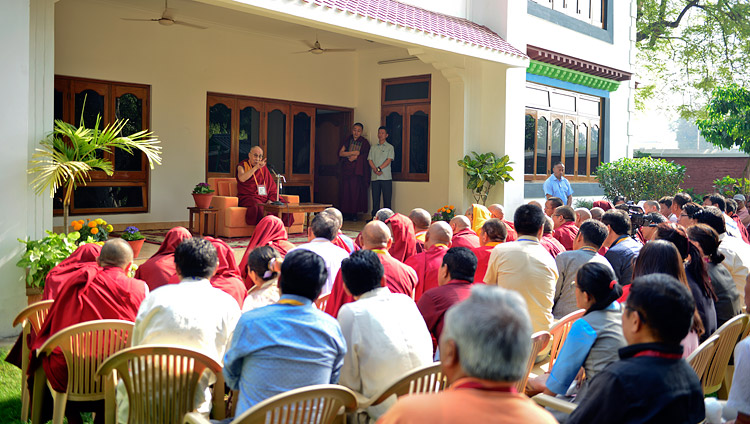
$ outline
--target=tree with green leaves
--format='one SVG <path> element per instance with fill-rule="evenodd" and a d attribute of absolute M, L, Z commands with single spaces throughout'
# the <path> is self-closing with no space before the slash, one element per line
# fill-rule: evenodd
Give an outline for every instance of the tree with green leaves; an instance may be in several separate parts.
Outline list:
<path fill-rule="evenodd" d="M 706 108 L 706 118 L 697 120 L 697 124 L 704 138 L 709 142 L 724 149 L 730 149 L 736 147 L 746 154 L 750 154 L 750 91 L 734 84 L 729 86 L 715 89 Z M 750 157 L 742 174 L 743 182 L 742 192 L 747 194 L 747 186 L 745 182 L 750 168 Z"/>
<path fill-rule="evenodd" d="M 638 65 L 641 78 L 657 82 L 637 87 L 637 102 L 641 108 L 648 99 L 674 93 L 682 93 L 686 101 L 676 109 L 684 118 L 701 116 L 705 102 L 714 88 L 735 83 L 746 87 L 750 82 L 750 74 L 746 71 L 750 65 L 750 3 L 746 0 L 637 0 L 637 29 Z"/>
<path fill-rule="evenodd" d="M 485 205 L 490 189 L 499 182 L 506 182 L 514 179 L 509 173 L 513 170 L 508 154 L 500 157 L 491 152 L 480 154 L 472 152 L 474 159 L 467 155 L 461 160 L 458 161 L 458 165 L 464 168 L 469 179 L 467 183 L 467 188 L 472 191 L 476 203 Z"/>

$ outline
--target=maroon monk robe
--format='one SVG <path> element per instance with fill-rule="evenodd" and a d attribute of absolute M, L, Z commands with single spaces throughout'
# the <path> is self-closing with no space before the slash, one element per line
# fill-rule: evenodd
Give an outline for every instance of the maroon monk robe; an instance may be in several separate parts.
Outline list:
<path fill-rule="evenodd" d="M 264 216 L 264 212 L 262 204 L 277 200 L 277 185 L 271 173 L 266 166 L 255 171 L 245 182 L 241 182 L 237 176 L 238 200 L 238 206 L 247 208 L 245 220 L 248 225 L 256 225 Z M 292 214 L 282 214 L 282 220 L 287 228 L 293 223 L 293 218 Z M 247 159 L 238 164 L 247 170 L 251 168 Z M 260 195 L 258 185 L 264 185 L 266 190 L 266 195 Z M 279 201 L 286 203 L 280 196 Z"/>
<path fill-rule="evenodd" d="M 443 257 L 449 249 L 445 244 L 437 244 L 432 246 L 427 250 L 410 257 L 405 261 L 405 265 L 411 266 L 416 272 L 418 277 L 418 283 L 414 292 L 414 297 L 415 301 L 419 301 L 423 293 L 430 289 L 438 286 L 438 271 L 442 265 Z"/>
<path fill-rule="evenodd" d="M 171 277 L 175 275 L 176 271 L 174 261 L 174 251 L 181 242 L 186 239 L 192 238 L 192 234 L 185 227 L 175 227 L 168 231 L 163 242 L 157 252 L 138 268 L 135 275 L 136 278 L 146 281 L 150 290 L 154 290 L 159 287 L 168 283 Z"/>
<path fill-rule="evenodd" d="M 358 247 L 351 238 L 347 237 L 339 230 L 337 237 L 331 242 L 335 245 L 345 250 L 349 254 L 350 254 L 359 249 Z"/>
<path fill-rule="evenodd" d="M 144 281 L 128 277 L 122 268 L 115 267 L 86 267 L 73 274 L 57 297 L 38 335 L 30 344 L 32 351 L 41 347 L 52 335 L 69 326 L 89 321 L 107 319 L 118 319 L 134 322 L 140 305 L 146 294 L 146 286 Z M 64 392 L 67 387 L 67 366 L 62 352 L 58 349 L 51 356 L 43 358 L 42 363 L 49 382 L 56 391 Z M 29 375 L 33 375 L 36 366 L 29 366 Z"/>
<path fill-rule="evenodd" d="M 294 244 L 288 241 L 288 235 L 281 219 L 274 215 L 267 215 L 261 219 L 255 229 L 241 261 L 239 265 L 240 274 L 247 290 L 249 290 L 254 287 L 254 283 L 249 276 L 247 268 L 249 254 L 257 247 L 264 246 L 270 246 L 276 250 L 282 258 L 285 257 L 286 253 L 294 247 Z"/>
<path fill-rule="evenodd" d="M 360 153 L 356 160 L 350 161 L 348 157 L 339 157 L 340 178 L 339 181 L 339 200 L 338 209 L 344 214 L 356 214 L 360 212 L 368 212 L 368 189 L 370 181 L 371 171 L 367 158 L 370 150 L 370 143 L 366 138 L 361 137 L 355 142 L 350 134 L 346 139 L 342 141 L 336 154 L 344 147 L 346 152 L 358 150 Z"/>
<path fill-rule="evenodd" d="M 546 233 L 539 241 L 541 246 L 545 248 L 552 256 L 554 258 L 560 253 L 567 251 L 562 244 L 554 238 L 552 233 Z"/>
<path fill-rule="evenodd" d="M 247 289 L 241 277 L 232 249 L 222 240 L 211 237 L 205 237 L 205 239 L 212 243 L 216 249 L 219 263 L 214 275 L 211 279 L 210 282 L 213 287 L 225 292 L 231 296 L 237 301 L 241 310 L 247 293 Z"/>
<path fill-rule="evenodd" d="M 570 221 L 565 223 L 553 231 L 553 237 L 567 250 L 573 250 L 573 243 L 578 233 L 578 228 L 573 221 Z"/>
<path fill-rule="evenodd" d="M 426 292 L 417 304 L 418 308 L 424 319 L 433 340 L 433 351 L 437 346 L 438 342 L 443 329 L 444 317 L 445 313 L 451 306 L 464 300 L 469 297 L 471 289 L 472 283 L 467 281 L 459 280 L 452 280 L 441 286 L 432 289 Z"/>
<path fill-rule="evenodd" d="M 746 243 L 750 244 L 750 233 L 749 233 L 747 228 L 741 221 L 737 214 L 736 213 L 731 216 L 731 217 L 738 227 L 742 236 L 743 241 Z"/>
<path fill-rule="evenodd" d="M 419 278 L 413 268 L 402 263 L 391 256 L 386 250 L 374 250 L 377 254 L 384 268 L 384 287 L 388 287 L 392 293 L 401 293 L 412 297 Z M 340 269 L 334 281 L 325 311 L 326 312 L 336 318 L 339 310 L 343 305 L 354 301 L 353 297 L 347 294 L 344 289 L 344 283 L 341 274 Z"/>
<path fill-rule="evenodd" d="M 484 283 L 484 277 L 487 271 L 489 258 L 492 250 L 496 245 L 501 244 L 498 242 L 488 242 L 486 246 L 481 246 L 472 250 L 477 258 L 477 266 L 474 278 L 474 283 Z"/>
<path fill-rule="evenodd" d="M 507 230 L 507 235 L 505 241 L 506 242 L 511 242 L 517 240 L 518 236 L 513 223 L 509 221 L 507 221 L 503 219 L 502 221 L 505 225 Z"/>
<path fill-rule="evenodd" d="M 68 280 L 71 273 L 83 267 L 92 266 L 97 266 L 97 260 L 101 251 L 101 246 L 94 243 L 88 243 L 78 247 L 70 256 L 51 269 L 46 276 L 43 294 L 43 300 L 48 300 L 55 299 L 61 290 L 64 283 Z"/>
<path fill-rule="evenodd" d="M 401 214 L 396 213 L 389 218 L 385 222 L 390 228 L 392 234 L 393 244 L 388 250 L 392 257 L 402 262 L 416 254 L 416 240 L 413 222 L 407 217 Z"/>
<path fill-rule="evenodd" d="M 477 235 L 471 228 L 466 228 L 457 232 L 453 235 L 451 247 L 465 247 L 470 249 L 474 249 L 481 246 Z"/>

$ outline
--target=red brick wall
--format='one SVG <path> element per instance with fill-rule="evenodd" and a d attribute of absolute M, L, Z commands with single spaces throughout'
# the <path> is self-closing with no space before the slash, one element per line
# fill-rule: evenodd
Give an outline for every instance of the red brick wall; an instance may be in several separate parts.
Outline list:
<path fill-rule="evenodd" d="M 684 188 L 693 188 L 696 194 L 701 194 L 708 193 L 713 191 L 713 180 L 729 175 L 734 178 L 740 177 L 748 160 L 748 157 L 712 157 L 708 156 L 698 157 L 670 157 L 666 156 L 661 158 L 677 163 L 686 167 L 686 176 L 685 181 L 682 186 Z"/>

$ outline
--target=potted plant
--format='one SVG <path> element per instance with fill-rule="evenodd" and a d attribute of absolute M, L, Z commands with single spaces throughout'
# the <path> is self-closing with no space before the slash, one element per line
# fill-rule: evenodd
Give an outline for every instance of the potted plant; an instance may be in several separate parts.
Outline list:
<path fill-rule="evenodd" d="M 432 217 L 432 222 L 441 221 L 450 222 L 455 216 L 455 207 L 452 205 L 447 205 L 440 208 Z"/>
<path fill-rule="evenodd" d="M 134 259 L 138 257 L 145 241 L 145 237 L 140 233 L 138 228 L 134 226 L 128 226 L 122 234 L 120 235 L 122 239 L 128 242 L 132 248 L 133 252 Z"/>
<path fill-rule="evenodd" d="M 161 164 L 159 140 L 148 129 L 127 135 L 121 133 L 127 123 L 127 119 L 118 120 L 100 130 L 101 115 L 98 115 L 93 129 L 85 127 L 82 112 L 80 125 L 77 127 L 61 120 L 56 120 L 52 133 L 40 142 L 41 148 L 36 149 L 28 172 L 36 175 L 31 184 L 38 195 L 48 191 L 52 199 L 58 190 L 62 188 L 63 220 L 64 229 L 68 227 L 68 215 L 72 192 L 80 185 L 84 185 L 90 179 L 89 172 L 96 170 L 104 171 L 110 177 L 113 173 L 113 164 L 107 159 L 100 157 L 100 152 L 112 152 L 117 148 L 131 154 L 135 151 L 143 152 L 147 157 L 150 167 L 154 169 L 154 163 Z"/>
<path fill-rule="evenodd" d="M 513 179 L 510 173 L 513 169 L 508 155 L 500 157 L 491 152 L 480 154 L 473 152 L 474 158 L 466 155 L 463 160 L 458 160 L 458 165 L 464 168 L 469 178 L 467 188 L 471 190 L 475 200 L 479 204 L 485 205 L 490 189 L 499 182 L 506 182 Z"/>
<path fill-rule="evenodd" d="M 22 258 L 15 264 L 19 267 L 26 269 L 26 293 L 30 304 L 41 299 L 45 281 L 48 272 L 75 251 L 78 246 L 76 242 L 80 239 L 80 234 L 77 230 L 67 234 L 59 234 L 47 231 L 47 236 L 39 240 L 28 240 L 17 239 L 26 246 Z"/>
<path fill-rule="evenodd" d="M 113 232 L 113 227 L 101 218 L 98 218 L 93 220 L 81 220 L 73 221 L 71 225 L 72 229 L 80 233 L 80 236 L 76 244 L 98 242 L 104 243 L 108 239 L 109 233 Z"/>
<path fill-rule="evenodd" d="M 214 190 L 210 186 L 210 185 L 204 182 L 201 182 L 196 185 L 192 191 L 192 195 L 194 199 L 196 207 L 203 209 L 207 209 L 210 208 L 211 200 L 214 195 Z"/>

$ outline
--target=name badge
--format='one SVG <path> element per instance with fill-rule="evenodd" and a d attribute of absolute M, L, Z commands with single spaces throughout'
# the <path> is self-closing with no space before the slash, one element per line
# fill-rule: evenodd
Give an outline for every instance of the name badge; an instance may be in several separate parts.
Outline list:
<path fill-rule="evenodd" d="M 266 196 L 267 194 L 266 186 L 264 185 L 259 185 L 257 186 L 258 190 L 258 194 L 261 196 Z"/>

